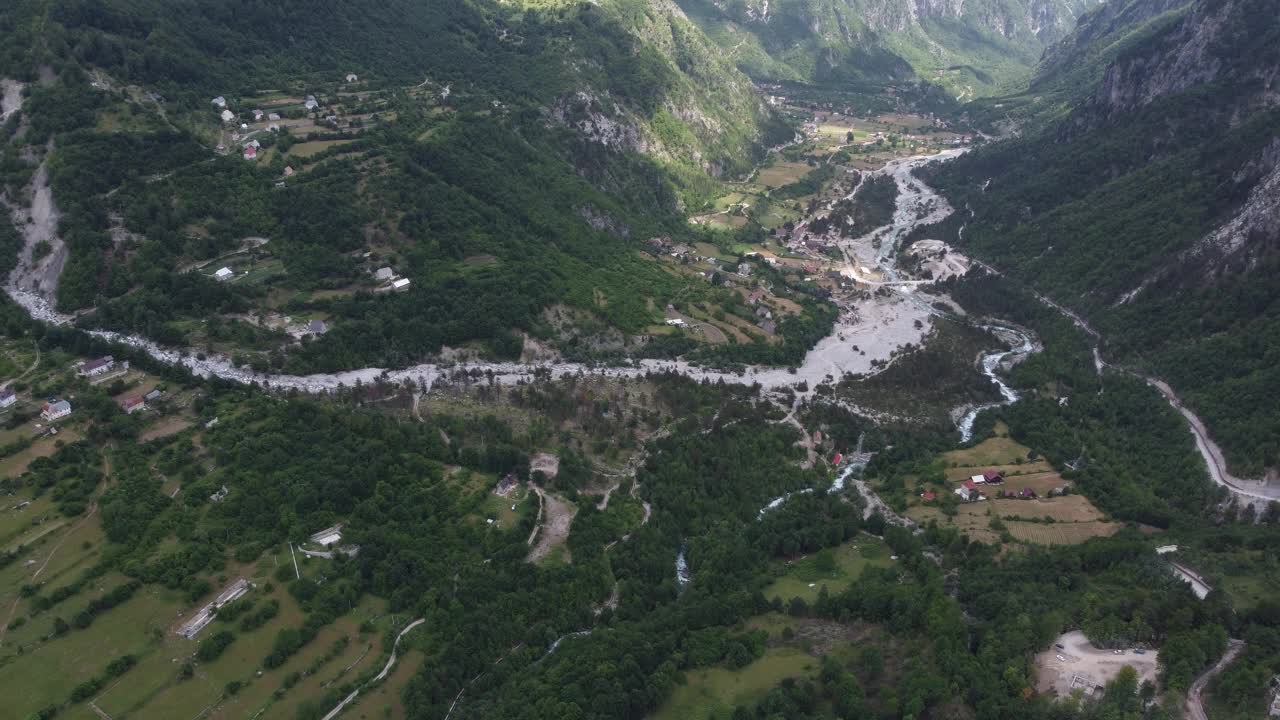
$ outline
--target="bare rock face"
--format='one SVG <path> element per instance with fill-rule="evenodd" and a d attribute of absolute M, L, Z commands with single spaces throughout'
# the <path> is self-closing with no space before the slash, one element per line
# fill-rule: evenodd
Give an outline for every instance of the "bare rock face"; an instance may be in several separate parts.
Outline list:
<path fill-rule="evenodd" d="M 1256 42 L 1257 34 L 1252 24 L 1269 11 L 1273 23 L 1276 9 L 1272 0 L 1228 0 L 1214 3 L 1196 2 L 1174 30 L 1148 50 L 1120 60 L 1109 68 L 1092 102 L 1108 115 L 1130 111 L 1164 97 L 1187 91 L 1192 88 L 1222 82 L 1251 83 L 1254 91 L 1245 96 L 1232 98 L 1235 110 L 1250 111 L 1280 105 L 1280 92 L 1276 87 L 1280 74 L 1280 50 L 1271 42 L 1258 43 L 1257 52 L 1245 52 L 1242 43 Z"/>

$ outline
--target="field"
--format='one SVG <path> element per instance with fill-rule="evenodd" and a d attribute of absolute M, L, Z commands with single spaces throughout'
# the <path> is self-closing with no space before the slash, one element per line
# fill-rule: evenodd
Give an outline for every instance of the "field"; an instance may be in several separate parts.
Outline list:
<path fill-rule="evenodd" d="M 402 698 L 402 694 L 406 686 L 423 663 L 425 657 L 420 651 L 412 650 L 397 659 L 397 664 L 386 680 L 367 693 L 362 693 L 354 704 L 350 706 L 342 713 L 341 717 L 348 720 L 402 720 L 407 716 Z"/>
<path fill-rule="evenodd" d="M 1058 523 L 1048 524 L 1011 521 L 1005 521 L 1005 525 L 1012 536 L 1017 540 L 1042 545 L 1068 545 L 1081 544 L 1095 537 L 1104 537 L 1114 534 L 1122 526 L 1117 523 L 1096 521 L 1072 523 Z"/>
<path fill-rule="evenodd" d="M 729 720 L 735 705 L 756 703 L 772 688 L 786 679 L 813 676 L 819 668 L 819 661 L 796 647 L 770 648 L 763 657 L 736 671 L 721 667 L 697 670 L 687 673 L 687 683 L 677 687 L 665 703 L 651 716 L 652 720 Z"/>
<path fill-rule="evenodd" d="M 834 561 L 834 567 L 825 571 L 821 569 L 818 555 L 807 556 L 780 568 L 781 575 L 762 592 L 766 599 L 781 598 L 784 603 L 795 597 L 800 597 L 811 604 L 816 600 L 822 587 L 827 587 L 829 594 L 834 595 L 843 591 L 868 567 L 887 567 L 892 564 L 888 547 L 880 539 L 869 536 L 862 536 L 857 539 L 830 550 L 830 555 Z"/>
<path fill-rule="evenodd" d="M 1096 521 L 1104 518 L 1103 514 L 1082 495 L 1071 495 L 1057 498 L 1028 500 L 1010 499 L 996 499 L 989 502 L 996 514 L 1003 518 L 1050 519 L 1059 523 L 1070 523 Z"/>
<path fill-rule="evenodd" d="M 918 505 L 909 508 L 906 515 L 923 526 L 931 521 L 936 521 L 940 527 L 953 527 L 964 533 L 972 540 L 995 545 L 999 540 L 999 536 L 990 528 L 991 520 L 986 503 L 959 504 L 955 517 L 948 517 L 940 508 Z"/>
<path fill-rule="evenodd" d="M 333 147 L 350 143 L 350 140 L 320 140 L 298 143 L 292 146 L 286 154 L 287 157 L 294 157 L 309 158 Z"/>
<path fill-rule="evenodd" d="M 783 162 L 761 169 L 757 176 L 757 182 L 771 189 L 780 187 L 794 183 L 803 178 L 814 169 L 806 163 L 798 162 Z"/>

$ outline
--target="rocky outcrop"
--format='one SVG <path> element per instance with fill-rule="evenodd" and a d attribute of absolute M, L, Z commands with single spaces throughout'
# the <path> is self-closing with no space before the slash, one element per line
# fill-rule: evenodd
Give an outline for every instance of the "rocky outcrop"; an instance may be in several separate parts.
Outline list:
<path fill-rule="evenodd" d="M 1093 105 L 1110 116 L 1139 108 L 1159 99 L 1211 84 L 1228 84 L 1248 89 L 1243 93 L 1223 97 L 1212 105 L 1215 111 L 1237 116 L 1255 110 L 1280 104 L 1280 93 L 1276 86 L 1280 73 L 1280 27 L 1275 22 L 1277 8 L 1272 0 L 1227 0 L 1223 2 L 1196 2 L 1173 29 L 1118 60 L 1108 68 L 1092 100 Z M 1270 20 L 1270 33 L 1256 23 Z"/>

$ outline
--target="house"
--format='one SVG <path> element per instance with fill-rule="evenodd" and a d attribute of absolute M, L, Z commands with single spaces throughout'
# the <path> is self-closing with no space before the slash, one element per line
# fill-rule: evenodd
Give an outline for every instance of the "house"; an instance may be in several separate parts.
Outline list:
<path fill-rule="evenodd" d="M 982 476 L 984 482 L 990 484 L 1001 484 L 1005 481 L 999 472 L 992 470 L 988 470 L 983 473 Z"/>
<path fill-rule="evenodd" d="M 153 389 L 144 396 L 145 400 L 150 401 L 160 398 L 163 394 L 161 390 L 157 389 Z"/>
<path fill-rule="evenodd" d="M 760 302 L 765 296 L 764 291 L 760 290 L 755 290 L 750 294 L 749 299 L 749 304 L 754 305 Z"/>
<path fill-rule="evenodd" d="M 328 125 L 333 128 L 338 128 L 338 119 L 336 115 L 329 115 L 325 118 L 324 122 Z"/>
<path fill-rule="evenodd" d="M 108 372 L 114 368 L 114 360 L 113 356 L 108 355 L 100 358 L 82 363 L 77 374 L 83 377 L 93 377 Z"/>
<path fill-rule="evenodd" d="M 766 320 L 772 320 L 772 314 L 770 310 L 766 307 L 760 307 L 756 309 L 755 315 L 759 318 Z"/>
<path fill-rule="evenodd" d="M 131 396 L 120 401 L 119 404 L 122 410 L 129 414 L 146 409 L 146 403 L 144 398 L 140 396 Z"/>
<path fill-rule="evenodd" d="M 222 109 L 226 108 L 227 102 L 224 96 L 219 96 L 212 99 L 212 104 L 216 107 Z"/>
<path fill-rule="evenodd" d="M 842 453 L 836 452 L 832 460 L 832 466 L 839 466 L 842 462 L 843 458 Z"/>
<path fill-rule="evenodd" d="M 270 123 L 267 129 L 269 132 L 278 133 L 281 127 L 276 123 Z"/>
<path fill-rule="evenodd" d="M 252 140 L 245 144 L 245 147 L 251 147 L 255 149 L 261 149 L 261 143 L 256 140 Z"/>
<path fill-rule="evenodd" d="M 261 122 L 264 116 L 264 111 L 260 109 L 256 109 L 252 111 L 252 114 L 255 122 Z"/>
<path fill-rule="evenodd" d="M 72 408 L 69 402 L 65 400 L 54 400 L 44 404 L 42 410 L 41 415 L 44 420 L 51 422 L 71 414 Z"/>
<path fill-rule="evenodd" d="M 319 335 L 320 334 L 324 334 L 327 330 L 326 324 L 322 320 L 314 319 L 308 323 L 308 332 Z"/>
<path fill-rule="evenodd" d="M 7 387 L 0 391 L 0 408 L 6 408 L 15 404 L 17 400 L 16 394 L 12 388 Z"/>
<path fill-rule="evenodd" d="M 283 173 L 284 177 L 290 177 L 295 173 L 294 169 L 290 166 L 285 166 Z"/>
<path fill-rule="evenodd" d="M 759 327 L 768 334 L 773 335 L 777 333 L 777 324 L 770 320 L 760 322 Z"/>
<path fill-rule="evenodd" d="M 920 496 L 925 502 L 937 500 L 937 495 L 933 492 L 927 491 L 923 493 Z"/>
<path fill-rule="evenodd" d="M 406 290 L 410 284 L 410 280 L 405 278 L 401 278 L 396 280 L 392 282 L 392 289 L 398 291 L 402 290 Z"/>
<path fill-rule="evenodd" d="M 251 145 L 244 147 L 243 154 L 243 158 L 246 160 L 256 160 L 257 156 L 258 149 Z"/>
<path fill-rule="evenodd" d="M 220 117 L 223 123 L 230 123 L 234 121 L 235 115 L 229 110 L 224 110 L 220 113 Z"/>
<path fill-rule="evenodd" d="M 678 244 L 671 248 L 671 254 L 676 257 L 683 257 L 689 254 L 692 250 L 692 248 L 686 244 Z"/>
<path fill-rule="evenodd" d="M 308 111 L 312 111 L 316 110 L 319 106 L 318 102 L 314 95 L 308 95 L 305 99 L 304 106 Z"/>
<path fill-rule="evenodd" d="M 214 277 L 219 281 L 225 281 L 234 277 L 235 273 L 228 267 L 223 267 L 214 273 Z"/>
<path fill-rule="evenodd" d="M 281 120 L 281 115 L 278 113 L 269 113 L 267 117 L 268 120 L 274 122 Z"/>
<path fill-rule="evenodd" d="M 249 127 L 247 123 L 241 123 L 240 126 L 240 130 L 243 131 L 247 131 Z"/>
<path fill-rule="evenodd" d="M 983 474 L 971 475 L 968 481 L 974 484 L 982 484 L 986 482 L 985 476 Z"/>
<path fill-rule="evenodd" d="M 740 276 L 746 277 L 751 275 L 752 269 L 752 265 L 749 263 L 743 262 L 738 265 L 737 272 Z"/>
<path fill-rule="evenodd" d="M 358 76 L 354 73 L 348 73 L 345 78 L 346 83 L 353 83 L 358 81 Z"/>
<path fill-rule="evenodd" d="M 396 275 L 391 267 L 383 267 L 374 272 L 374 276 L 377 281 L 389 281 Z"/>
<path fill-rule="evenodd" d="M 686 321 L 682 319 L 678 318 L 673 318 L 665 320 L 665 324 L 669 326 L 678 327 L 683 327 L 687 325 Z"/>

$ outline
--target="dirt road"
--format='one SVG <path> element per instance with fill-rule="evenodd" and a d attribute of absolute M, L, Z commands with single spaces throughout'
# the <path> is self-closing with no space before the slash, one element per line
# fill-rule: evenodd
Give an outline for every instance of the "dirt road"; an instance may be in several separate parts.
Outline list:
<path fill-rule="evenodd" d="M 1202 701 L 1202 694 L 1209 681 L 1224 670 L 1240 653 L 1246 645 L 1242 640 L 1231 639 L 1226 651 L 1220 660 L 1197 679 L 1188 691 L 1185 704 L 1186 716 L 1189 720 L 1208 720 Z"/>

